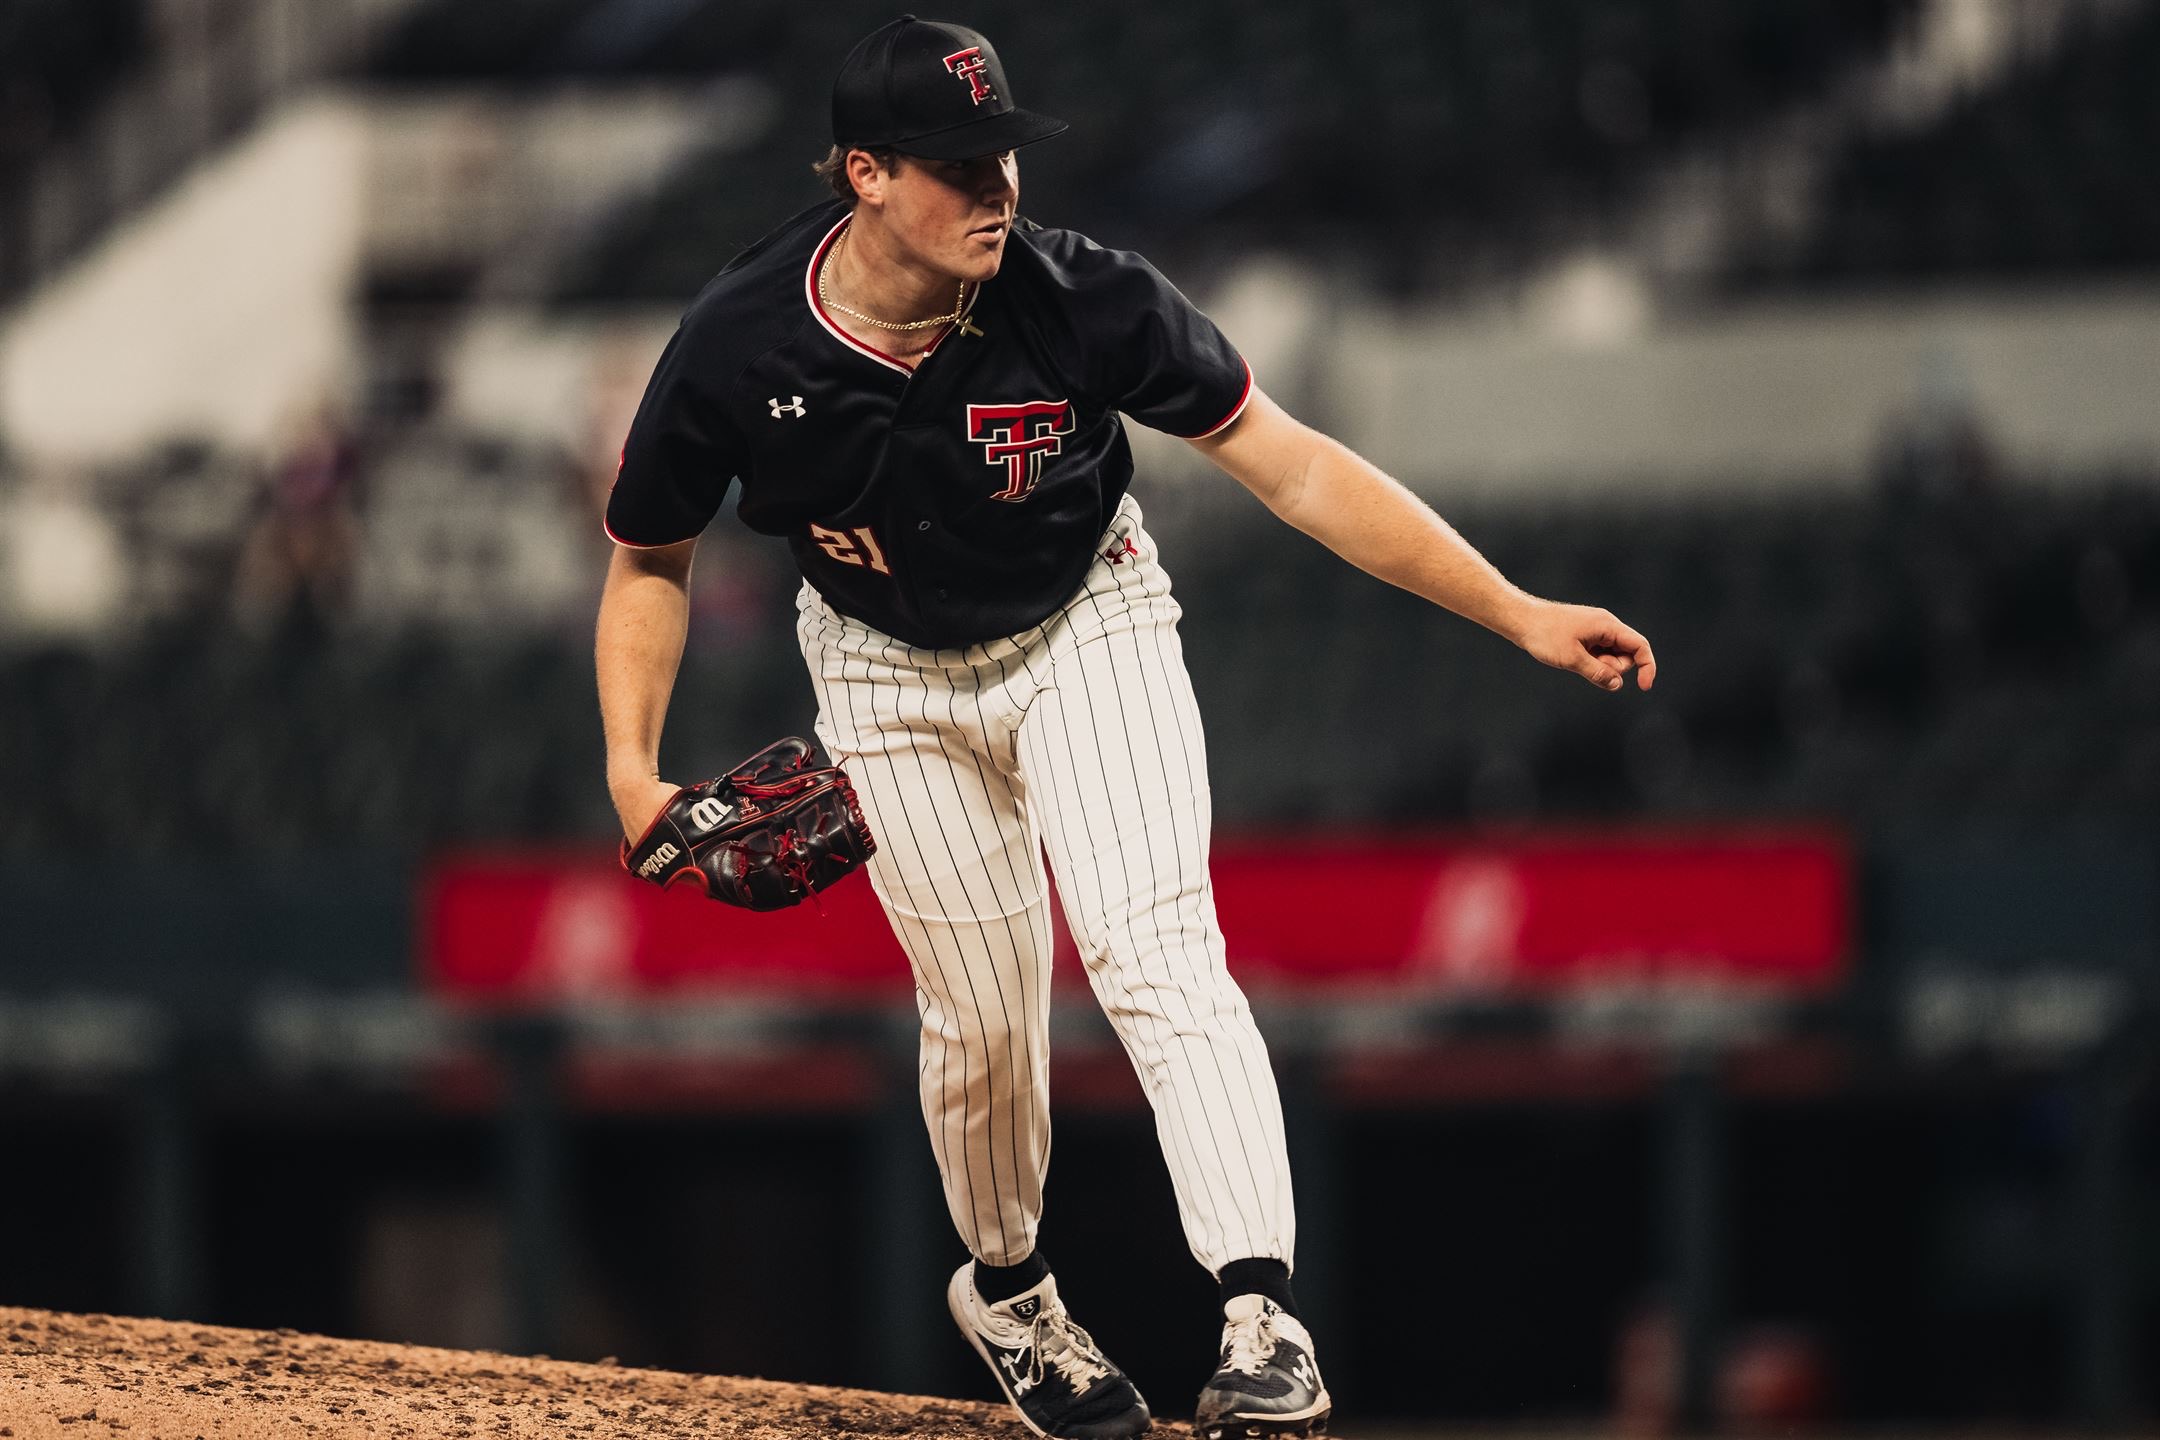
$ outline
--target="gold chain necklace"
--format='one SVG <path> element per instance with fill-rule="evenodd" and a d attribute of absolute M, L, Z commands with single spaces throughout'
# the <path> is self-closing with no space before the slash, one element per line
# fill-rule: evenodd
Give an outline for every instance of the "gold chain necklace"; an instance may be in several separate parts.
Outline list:
<path fill-rule="evenodd" d="M 948 314 L 912 322 L 889 322 L 850 308 L 831 299 L 827 289 L 826 273 L 829 266 L 836 264 L 839 253 L 847 244 L 852 225 L 842 231 L 838 242 L 824 264 L 820 264 L 817 280 L 817 291 L 820 302 L 827 308 L 870 325 L 887 330 L 906 332 L 950 325 L 960 320 L 965 312 L 967 281 L 960 281 L 954 310 Z"/>

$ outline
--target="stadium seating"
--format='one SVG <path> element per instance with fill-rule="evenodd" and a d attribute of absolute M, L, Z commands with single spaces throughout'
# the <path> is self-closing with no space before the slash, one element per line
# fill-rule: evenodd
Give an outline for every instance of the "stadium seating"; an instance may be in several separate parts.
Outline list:
<path fill-rule="evenodd" d="M 1237 243 L 1293 244 L 1336 252 L 1390 281 L 1426 279 L 1414 258 L 1448 239 L 1533 225 L 1558 197 L 1619 193 L 1661 146 L 1740 121 L 1825 82 L 1845 61 L 1878 47 L 1914 0 L 1862 0 L 1829 8 L 1799 0 L 1571 0 L 1527 6 L 1511 0 L 1464 0 L 1444 5 L 1358 0 L 1330 7 L 1156 6 L 1145 0 L 1109 0 L 1082 8 L 980 0 L 965 17 L 998 40 L 1028 103 L 1072 120 L 1076 138 L 1029 154 L 1027 184 L 1036 215 L 1179 260 Z M 773 102 L 765 133 L 747 146 L 735 137 L 695 158 L 651 201 L 622 216 L 562 281 L 567 299 L 685 298 L 741 244 L 820 195 L 806 168 L 824 149 L 828 79 L 847 43 L 891 14 L 861 0 L 812 7 L 705 0 L 536 0 L 515 31 L 461 0 L 437 0 L 414 13 L 377 54 L 373 74 L 390 83 L 526 83 L 601 76 L 738 77 L 768 88 Z"/>
<path fill-rule="evenodd" d="M 146 0 L 15 0 L 0 6 L 0 302 L 25 279 L 32 249 L 33 203 L 31 178 L 37 158 L 60 140 L 79 132 L 100 97 L 139 59 L 147 43 Z"/>
<path fill-rule="evenodd" d="M 0 171 L 5 171 L 57 135 L 66 133 L 80 122 L 103 89 L 138 57 L 146 39 L 145 0 L 15 0 L 0 8 Z"/>
<path fill-rule="evenodd" d="M 1834 162 L 1820 226 L 1797 255 L 1785 260 L 1760 257 L 1742 267 L 1744 281 L 1752 284 L 2115 271 L 2160 264 L 2160 179 L 2149 159 L 2160 145 L 2160 10 L 2147 5 L 2112 26 L 2078 28 L 2050 58 L 1958 103 L 1940 122 L 1915 135 L 1860 140 Z"/>
<path fill-rule="evenodd" d="M 1529 6 L 1491 0 L 1432 6 L 1368 0 L 1321 8 L 1154 7 L 1143 0 L 1107 0 L 1084 11 L 984 0 L 967 17 L 1001 39 L 1031 102 L 1070 117 L 1086 143 L 1046 146 L 1029 156 L 1027 193 L 1036 216 L 1139 246 L 1186 269 L 1225 249 L 1273 244 L 1323 253 L 1372 282 L 1415 289 L 1454 284 L 1479 255 L 1533 249 L 1624 204 L 1650 161 L 1682 140 L 1727 133 L 1823 86 L 1885 45 L 1915 0 L 1876 0 L 1830 7 L 1789 0 L 1738 6 L 1707 0 L 1574 0 Z M 2160 261 L 2160 178 L 2146 159 L 2160 140 L 2160 9 L 2145 7 L 2112 24 L 2075 21 L 2059 49 L 1966 96 L 1920 133 L 1858 137 L 1833 161 L 1819 219 L 1803 244 L 1737 257 L 1730 278 L 1745 287 L 1951 274 L 2008 275 L 2139 268 Z M 748 78 L 772 98 L 764 133 L 698 154 L 659 194 L 617 216 L 559 284 L 567 299 L 680 299 L 771 221 L 819 197 L 805 169 L 823 144 L 825 79 L 844 44 L 888 13 L 869 3 L 787 8 L 774 0 L 538 0 L 514 31 L 453 0 L 424 4 L 375 58 L 377 76 L 402 83 L 536 83 L 568 77 Z"/>
<path fill-rule="evenodd" d="M 1488 823 L 1596 817 L 1829 817 L 1867 826 L 2143 821 L 2160 807 L 2160 494 L 2146 476 L 1926 500 L 1842 489 L 1598 507 L 1449 507 L 1461 529 L 1526 589 L 1608 605 L 1655 640 L 1663 669 L 1654 692 L 1613 697 L 1527 662 L 1501 641 L 1358 573 L 1251 508 L 1166 542 L 1185 608 L 1185 647 L 1209 727 L 1218 814 L 1226 825 Z M 364 554 L 428 547 L 427 535 L 473 533 L 458 517 L 484 507 L 496 552 L 438 556 L 447 575 L 362 569 L 352 611 L 326 619 L 301 613 L 269 632 L 236 628 L 202 567 L 229 564 L 233 549 L 196 536 L 194 580 L 171 578 L 138 596 L 142 627 L 118 641 L 87 646 L 0 635 L 0 794 L 0 853 L 46 853 L 108 823 L 113 792 L 130 795 L 127 842 L 145 853 L 337 846 L 399 847 L 610 832 L 587 646 L 600 554 L 558 549 L 586 526 L 550 457 L 438 439 L 376 455 L 366 493 Z M 700 566 L 699 615 L 675 702 L 666 763 L 683 776 L 712 772 L 812 715 L 788 623 L 791 571 L 778 545 L 717 526 L 718 563 Z M 207 506 L 228 472 L 205 463 L 184 493 Z"/>

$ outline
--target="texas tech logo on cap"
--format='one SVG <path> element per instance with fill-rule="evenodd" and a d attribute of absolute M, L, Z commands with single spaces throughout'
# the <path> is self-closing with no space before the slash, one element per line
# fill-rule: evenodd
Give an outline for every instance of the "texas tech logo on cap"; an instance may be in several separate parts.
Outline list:
<path fill-rule="evenodd" d="M 903 15 L 867 35 L 850 51 L 834 81 L 832 100 L 833 141 L 844 147 L 892 147 L 904 153 L 934 160 L 968 160 L 1001 153 L 1053 136 L 1066 128 L 1061 120 L 1017 107 L 999 54 L 989 38 L 965 26 Z"/>
<path fill-rule="evenodd" d="M 970 87 L 972 103 L 979 106 L 986 100 L 996 99 L 996 95 L 985 74 L 987 66 L 979 47 L 972 46 L 943 57 L 943 64 L 947 70 L 966 81 Z"/>
<path fill-rule="evenodd" d="M 1036 488 L 1041 478 L 1045 457 L 1061 453 L 1061 437 L 1072 433 L 1074 424 L 1070 400 L 1061 399 L 1008 404 L 968 404 L 966 414 L 968 438 L 985 446 L 985 464 L 1006 466 L 1006 484 L 989 498 L 1007 501 L 1022 501 Z"/>

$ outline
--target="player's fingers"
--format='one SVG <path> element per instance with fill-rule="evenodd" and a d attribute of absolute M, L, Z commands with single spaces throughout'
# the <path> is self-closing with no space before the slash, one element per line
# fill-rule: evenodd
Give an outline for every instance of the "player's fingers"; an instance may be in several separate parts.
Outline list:
<path fill-rule="evenodd" d="M 1585 648 L 1578 648 L 1577 654 L 1569 668 L 1600 688 L 1610 691 L 1618 690 L 1623 684 L 1622 673 L 1610 659 L 1593 654 Z"/>
<path fill-rule="evenodd" d="M 1655 680 L 1656 664 L 1654 653 L 1646 637 L 1615 618 L 1608 638 L 1613 649 L 1625 657 L 1628 663 L 1638 670 L 1638 685 L 1643 690 L 1650 689 Z"/>

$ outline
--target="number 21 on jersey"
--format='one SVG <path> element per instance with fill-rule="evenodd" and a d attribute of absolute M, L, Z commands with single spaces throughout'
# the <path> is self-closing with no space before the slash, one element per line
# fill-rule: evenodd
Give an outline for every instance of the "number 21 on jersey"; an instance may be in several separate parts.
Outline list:
<path fill-rule="evenodd" d="M 809 528 L 811 536 L 828 556 L 842 563 L 868 567 L 878 574 L 891 575 L 890 568 L 870 527 L 859 527 L 843 532 L 812 524 Z"/>

